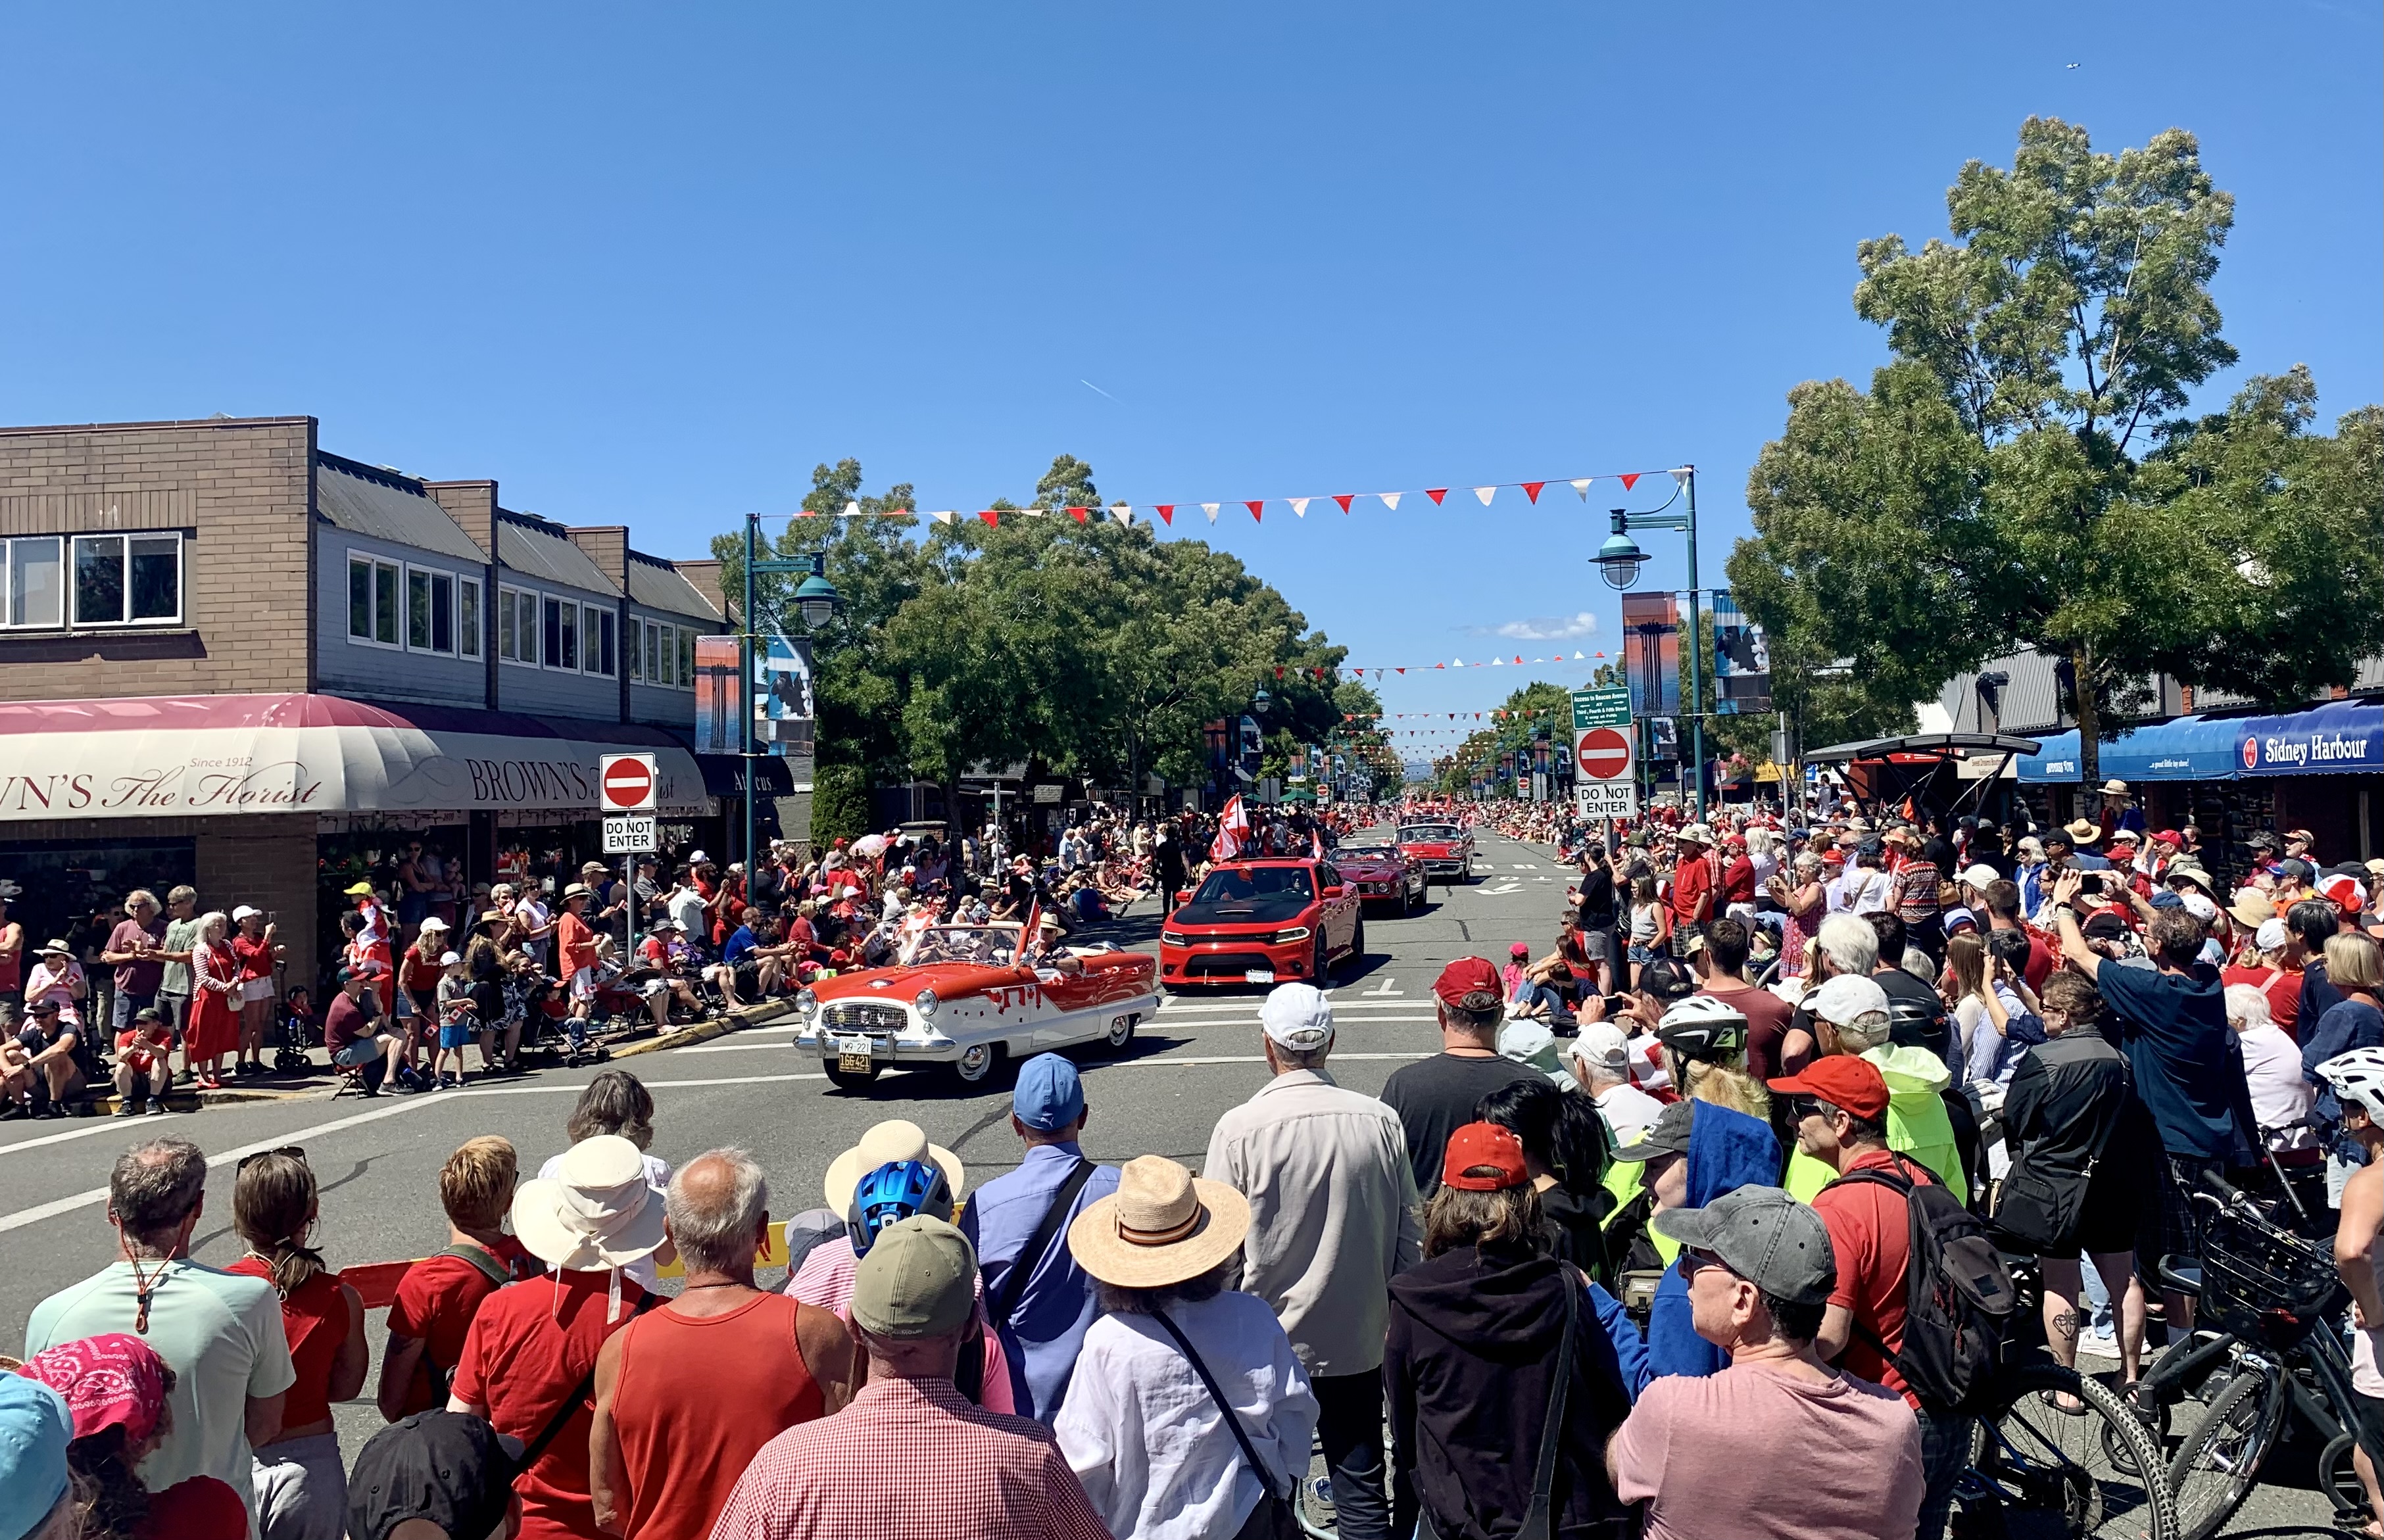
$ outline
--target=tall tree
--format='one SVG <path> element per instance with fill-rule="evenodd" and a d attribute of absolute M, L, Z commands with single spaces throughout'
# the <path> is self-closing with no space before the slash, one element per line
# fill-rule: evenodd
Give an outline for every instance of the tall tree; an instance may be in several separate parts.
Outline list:
<path fill-rule="evenodd" d="M 2372 409 L 2347 416 L 2334 440 L 2307 434 L 2316 391 L 2305 372 L 2252 379 L 2226 412 L 2196 423 L 2184 415 L 2192 390 L 2235 361 L 2208 288 L 2233 219 L 2232 197 L 2211 185 L 2192 134 L 2173 130 L 2116 155 L 2093 152 L 2083 130 L 2053 118 L 2029 118 L 2010 170 L 1969 163 L 1947 195 L 1953 241 L 1930 240 L 1918 254 L 1894 234 L 1860 244 L 1856 313 L 1887 329 L 1891 357 L 1865 392 L 1841 379 L 1796 386 L 1784 434 L 1765 448 L 1748 481 L 1756 534 L 1734 549 L 1729 571 L 1741 605 L 1768 629 L 1792 694 L 1820 660 L 1853 660 L 1828 689 L 1850 718 L 1883 718 L 2001 651 L 2030 645 L 2059 658 L 2067 700 L 2080 727 L 2083 781 L 2099 784 L 2098 739 L 2105 714 L 2156 670 L 2280 702 L 2350 680 L 2356 658 L 2384 644 L 2384 523 L 2372 477 L 2378 428 Z"/>

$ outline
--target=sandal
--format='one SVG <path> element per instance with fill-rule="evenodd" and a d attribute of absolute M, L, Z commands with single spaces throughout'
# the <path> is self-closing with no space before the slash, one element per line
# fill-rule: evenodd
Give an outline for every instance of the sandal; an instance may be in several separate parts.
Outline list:
<path fill-rule="evenodd" d="M 2040 1398 L 2043 1405 L 2056 1413 L 2067 1417 L 2082 1418 L 2087 1414 L 2088 1409 L 2082 1398 L 2072 1397 L 2062 1392 L 2047 1390 L 2040 1393 Z M 2065 1400 L 2075 1400 L 2075 1405 L 2064 1405 Z"/>

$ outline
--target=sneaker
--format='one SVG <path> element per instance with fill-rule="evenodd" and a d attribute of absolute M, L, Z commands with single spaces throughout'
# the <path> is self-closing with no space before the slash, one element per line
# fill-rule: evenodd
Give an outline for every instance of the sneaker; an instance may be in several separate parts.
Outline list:
<path fill-rule="evenodd" d="M 168 1109 L 164 1100 L 160 1098 L 151 1098 L 147 1104 L 147 1112 L 149 1116 L 159 1116 L 166 1115 Z"/>
<path fill-rule="evenodd" d="M 128 1097 L 121 1099 L 114 1115 L 118 1117 L 131 1117 L 139 1114 L 139 1103 L 137 1099 Z"/>
<path fill-rule="evenodd" d="M 2117 1360 L 2119 1356 L 2119 1345 L 2115 1333 L 2107 1329 L 2100 1331 L 2090 1331 L 2080 1335 L 2078 1345 L 2079 1350 L 2082 1353 L 2104 1359 Z"/>

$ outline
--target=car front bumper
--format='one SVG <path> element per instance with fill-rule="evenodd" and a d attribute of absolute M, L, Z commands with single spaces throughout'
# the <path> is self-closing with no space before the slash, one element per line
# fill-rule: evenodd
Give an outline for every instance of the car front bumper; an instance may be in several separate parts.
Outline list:
<path fill-rule="evenodd" d="M 1161 981 L 1172 987 L 1309 979 L 1314 957 L 1313 937 L 1295 942 L 1260 944 L 1247 938 L 1225 937 L 1212 940 L 1201 939 L 1181 946 L 1161 945 Z M 1253 973 L 1273 975 L 1269 978 L 1250 978 Z"/>

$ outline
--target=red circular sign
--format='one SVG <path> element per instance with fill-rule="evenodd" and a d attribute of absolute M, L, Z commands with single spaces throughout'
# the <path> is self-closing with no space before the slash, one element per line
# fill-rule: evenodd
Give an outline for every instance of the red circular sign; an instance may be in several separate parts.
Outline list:
<path fill-rule="evenodd" d="M 2247 737 L 2242 740 L 2241 753 L 2245 770 L 2254 770 L 2258 769 L 2259 746 L 2257 739 L 2254 737 Z"/>
<path fill-rule="evenodd" d="M 1623 774 L 1631 765 L 1632 750 L 1629 740 L 1621 732 L 1612 728 L 1595 728 L 1584 733 L 1578 744 L 1576 752 L 1577 765 L 1583 775 L 1594 779 L 1612 779 Z"/>
<path fill-rule="evenodd" d="M 647 764 L 637 758 L 624 757 L 612 761 L 604 769 L 602 785 L 602 799 L 607 806 L 627 811 L 637 811 L 652 801 L 653 793 L 653 776 Z"/>

